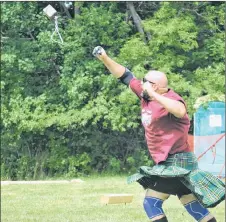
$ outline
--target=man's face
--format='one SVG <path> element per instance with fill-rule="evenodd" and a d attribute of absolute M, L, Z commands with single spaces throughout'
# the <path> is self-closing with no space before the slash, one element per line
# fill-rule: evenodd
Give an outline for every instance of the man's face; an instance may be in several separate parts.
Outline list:
<path fill-rule="evenodd" d="M 157 82 L 156 84 L 155 82 L 151 80 L 150 76 L 148 76 L 146 75 L 143 79 L 143 84 L 148 83 L 146 82 L 150 83 L 150 84 L 154 91 L 156 91 L 158 88 Z"/>

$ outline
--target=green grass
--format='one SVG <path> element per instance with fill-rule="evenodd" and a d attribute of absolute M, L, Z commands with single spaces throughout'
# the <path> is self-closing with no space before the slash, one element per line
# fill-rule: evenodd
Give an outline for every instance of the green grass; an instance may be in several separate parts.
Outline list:
<path fill-rule="evenodd" d="M 61 184 L 13 185 L 5 185 L 1 187 L 1 221 L 6 222 L 86 222 L 90 221 L 95 222 L 146 222 L 150 221 L 146 216 L 142 206 L 144 195 L 144 191 L 140 185 L 136 183 L 129 185 L 126 184 L 126 177 L 93 177 L 82 179 L 86 182 L 79 184 L 71 183 L 65 184 Z M 183 207 L 175 196 L 171 196 L 163 205 L 164 210 L 168 218 L 169 222 L 190 222 L 194 221 L 190 215 L 185 211 Z M 103 194 L 108 194 L 110 193 L 130 193 L 134 195 L 133 202 L 129 204 L 105 205 L 101 204 L 100 199 Z M 219 206 L 210 210 L 215 216 L 218 222 L 225 222 L 225 202 L 222 202 Z"/>

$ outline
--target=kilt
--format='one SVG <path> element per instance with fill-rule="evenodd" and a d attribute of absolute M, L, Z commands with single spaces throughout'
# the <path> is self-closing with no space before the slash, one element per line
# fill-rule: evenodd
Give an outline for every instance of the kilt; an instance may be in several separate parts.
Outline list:
<path fill-rule="evenodd" d="M 136 181 L 142 185 L 146 189 L 148 188 L 148 184 L 143 185 L 143 180 L 149 181 L 153 180 L 157 177 L 172 178 L 176 178 L 180 180 L 195 196 L 203 207 L 207 208 L 211 208 L 216 206 L 225 199 L 225 184 L 220 179 L 208 172 L 202 170 L 198 168 L 198 164 L 196 156 L 191 152 L 186 153 L 180 153 L 169 155 L 166 161 L 160 163 L 151 167 L 145 166 L 141 166 L 136 174 L 131 175 L 127 179 L 128 184 Z M 150 186 L 151 190 L 153 188 Z"/>

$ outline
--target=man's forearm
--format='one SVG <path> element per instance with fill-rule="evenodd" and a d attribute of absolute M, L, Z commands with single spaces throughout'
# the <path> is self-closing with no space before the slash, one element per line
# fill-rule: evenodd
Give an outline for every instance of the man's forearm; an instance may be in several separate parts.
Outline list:
<path fill-rule="evenodd" d="M 182 102 L 171 99 L 159 94 L 155 92 L 152 95 L 156 101 L 157 101 L 167 110 L 175 116 L 179 118 L 181 118 L 186 114 L 186 110 L 185 106 Z"/>
<path fill-rule="evenodd" d="M 123 66 L 119 64 L 109 57 L 107 56 L 101 59 L 101 60 L 111 73 L 111 74 L 117 78 L 120 78 L 125 72 L 126 68 Z"/>

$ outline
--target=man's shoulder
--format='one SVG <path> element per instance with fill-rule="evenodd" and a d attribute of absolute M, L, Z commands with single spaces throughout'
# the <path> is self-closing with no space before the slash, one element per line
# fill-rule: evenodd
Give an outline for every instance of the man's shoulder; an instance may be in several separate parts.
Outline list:
<path fill-rule="evenodd" d="M 175 90 L 169 89 L 167 93 L 165 95 L 166 97 L 171 98 L 178 100 L 183 100 L 182 96 L 174 91 Z"/>
<path fill-rule="evenodd" d="M 131 89 L 135 88 L 139 87 L 137 88 L 141 88 L 141 81 L 134 76 L 130 81 L 129 86 Z"/>

